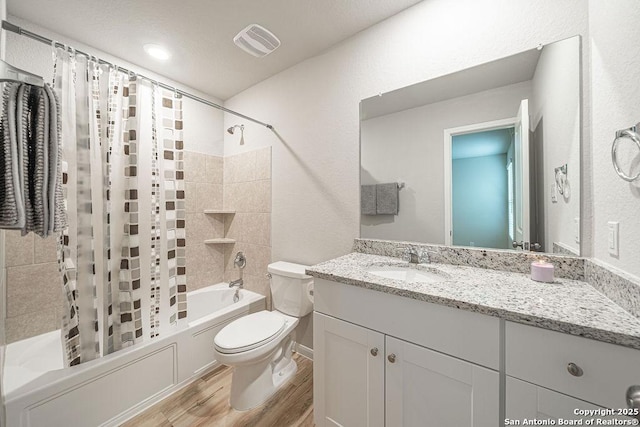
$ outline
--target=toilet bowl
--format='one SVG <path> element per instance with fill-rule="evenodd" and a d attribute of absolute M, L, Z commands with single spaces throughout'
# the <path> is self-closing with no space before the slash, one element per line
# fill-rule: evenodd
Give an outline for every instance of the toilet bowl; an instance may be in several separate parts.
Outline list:
<path fill-rule="evenodd" d="M 309 314 L 313 308 L 312 291 L 313 279 L 304 273 L 306 266 L 285 262 L 277 262 L 269 265 L 268 269 L 271 279 L 270 284 L 273 297 L 274 312 L 265 310 L 244 316 L 232 322 L 221 330 L 214 339 L 214 352 L 216 360 L 223 364 L 234 367 L 230 397 L 230 405 L 237 410 L 249 410 L 262 404 L 290 379 L 296 374 L 297 366 L 292 357 L 295 342 L 295 330 L 299 318 Z"/>

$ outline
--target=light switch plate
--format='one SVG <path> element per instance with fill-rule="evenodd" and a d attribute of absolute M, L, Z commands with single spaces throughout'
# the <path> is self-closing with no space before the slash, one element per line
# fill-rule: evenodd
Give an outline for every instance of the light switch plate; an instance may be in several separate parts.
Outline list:
<path fill-rule="evenodd" d="M 615 257 L 619 256 L 619 223 L 617 222 L 611 221 L 607 223 L 608 229 L 608 250 L 609 254 Z"/>
<path fill-rule="evenodd" d="M 574 239 L 575 243 L 580 243 L 580 219 L 581 218 L 577 217 L 575 218 L 574 219 Z"/>
<path fill-rule="evenodd" d="M 553 203 L 557 203 L 558 199 L 557 195 L 558 195 L 556 182 L 551 185 L 551 202 Z"/>

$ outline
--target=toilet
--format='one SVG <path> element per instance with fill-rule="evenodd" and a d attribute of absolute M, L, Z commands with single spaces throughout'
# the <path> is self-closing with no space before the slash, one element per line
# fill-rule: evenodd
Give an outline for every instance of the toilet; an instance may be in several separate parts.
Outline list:
<path fill-rule="evenodd" d="M 291 355 L 295 344 L 295 330 L 299 319 L 313 311 L 313 278 L 304 273 L 307 266 L 281 261 L 268 265 L 274 312 L 265 310 L 247 315 L 235 320 L 223 328 L 214 338 L 214 352 L 216 360 L 223 364 L 234 367 L 233 372 L 230 399 L 231 407 L 237 410 L 248 410 L 261 405 L 283 385 L 296 374 L 297 366 Z"/>

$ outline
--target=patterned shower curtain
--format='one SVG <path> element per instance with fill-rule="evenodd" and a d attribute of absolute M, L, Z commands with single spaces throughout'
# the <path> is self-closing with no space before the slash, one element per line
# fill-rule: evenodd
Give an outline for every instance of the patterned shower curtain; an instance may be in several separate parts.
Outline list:
<path fill-rule="evenodd" d="M 64 294 L 63 341 L 67 366 L 72 366 L 106 355 L 127 346 L 171 332 L 186 324 L 185 217 L 184 167 L 182 131 L 182 101 L 176 94 L 64 49 L 56 49 L 54 57 L 54 89 L 60 98 L 62 115 L 63 169 L 64 194 L 69 226 L 62 234 L 58 247 L 58 256 Z"/>

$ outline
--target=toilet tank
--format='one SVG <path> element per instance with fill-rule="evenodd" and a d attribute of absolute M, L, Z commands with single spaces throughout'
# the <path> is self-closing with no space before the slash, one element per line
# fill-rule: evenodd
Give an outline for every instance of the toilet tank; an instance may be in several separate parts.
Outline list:
<path fill-rule="evenodd" d="M 313 309 L 313 278 L 305 273 L 307 266 L 283 261 L 279 261 L 268 265 L 268 271 L 270 274 L 270 284 L 274 309 L 285 314 L 296 317 L 302 317 L 310 313 Z"/>

